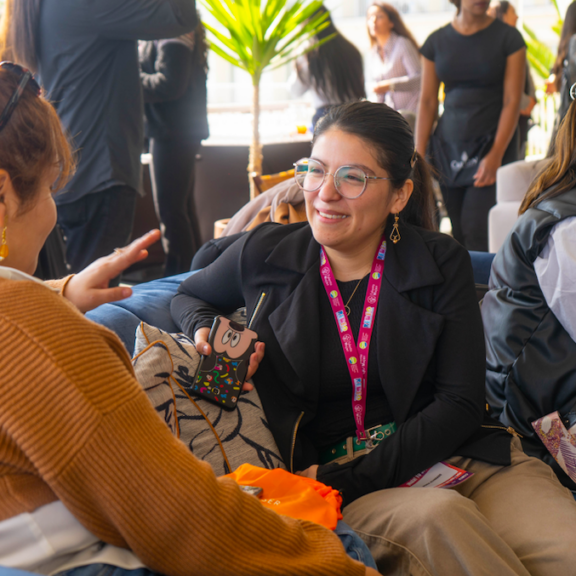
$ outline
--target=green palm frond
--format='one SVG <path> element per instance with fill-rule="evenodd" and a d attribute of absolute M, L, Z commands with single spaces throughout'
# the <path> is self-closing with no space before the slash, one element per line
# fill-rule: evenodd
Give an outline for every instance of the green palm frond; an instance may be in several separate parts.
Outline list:
<path fill-rule="evenodd" d="M 223 0 L 201 0 L 202 4 L 219 25 L 215 26 L 205 23 L 209 35 L 210 47 L 217 54 L 232 64 L 245 70 L 252 76 L 254 85 L 258 84 L 262 73 L 268 66 L 275 68 L 288 62 L 306 51 L 303 45 L 313 39 L 315 34 L 327 26 L 328 12 L 317 13 L 322 4 L 321 0 Z M 320 44 L 316 43 L 306 49 L 312 49 Z"/>
<path fill-rule="evenodd" d="M 551 0 L 553 5 L 556 10 L 558 17 L 559 20 L 562 20 L 562 15 L 559 8 L 557 1 L 558 0 Z"/>
<path fill-rule="evenodd" d="M 548 77 L 555 60 L 555 54 L 543 43 L 538 38 L 534 31 L 524 23 L 523 28 L 527 50 L 527 59 L 531 67 L 537 75 L 543 79 L 549 78 Z"/>

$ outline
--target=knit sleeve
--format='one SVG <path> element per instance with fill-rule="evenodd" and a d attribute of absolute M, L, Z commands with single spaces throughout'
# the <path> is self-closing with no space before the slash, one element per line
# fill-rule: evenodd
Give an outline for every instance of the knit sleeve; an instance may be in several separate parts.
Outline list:
<path fill-rule="evenodd" d="M 62 295 L 68 283 L 74 275 L 72 274 L 58 280 L 48 280 L 44 283 L 51 288 L 58 291 Z"/>
<path fill-rule="evenodd" d="M 2 433 L 12 439 L 46 484 L 81 523 L 103 541 L 132 550 L 151 570 L 166 574 L 311 575 L 364 574 L 364 567 L 347 557 L 336 535 L 318 525 L 288 519 L 262 507 L 257 499 L 243 493 L 231 479 L 216 478 L 210 466 L 196 459 L 170 432 L 154 410 L 134 377 L 128 356 L 119 340 L 111 333 L 85 319 L 55 293 L 37 285 L 5 290 L 0 316 L 0 343 L 4 351 L 1 413 Z"/>

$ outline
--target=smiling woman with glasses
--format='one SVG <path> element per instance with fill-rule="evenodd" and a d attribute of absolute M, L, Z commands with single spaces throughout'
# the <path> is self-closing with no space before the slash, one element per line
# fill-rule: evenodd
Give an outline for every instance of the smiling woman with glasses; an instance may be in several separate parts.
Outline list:
<path fill-rule="evenodd" d="M 264 224 L 235 241 L 213 264 L 185 279 L 172 303 L 172 316 L 184 332 L 195 337 L 198 350 L 208 353 L 207 337 L 214 317 L 245 305 L 251 328 L 260 336 L 250 370 L 279 449 L 288 469 L 337 488 L 344 498 L 343 519 L 364 538 L 383 573 L 407 573 L 406 566 L 417 565 L 428 575 L 545 574 L 549 546 L 559 551 L 562 564 L 576 561 L 567 543 L 576 530 L 575 504 L 542 462 L 525 456 L 517 439 L 485 414 L 485 355 L 481 322 L 469 255 L 454 239 L 434 231 L 431 181 L 426 161 L 415 151 L 412 132 L 401 115 L 381 103 L 359 102 L 334 108 L 317 124 L 310 156 L 295 163 L 295 180 L 304 191 L 308 224 Z M 454 475 L 454 467 L 474 475 L 451 489 L 402 487 L 436 464 L 442 471 Z M 538 518 L 538 531 L 533 530 L 533 517 Z"/>

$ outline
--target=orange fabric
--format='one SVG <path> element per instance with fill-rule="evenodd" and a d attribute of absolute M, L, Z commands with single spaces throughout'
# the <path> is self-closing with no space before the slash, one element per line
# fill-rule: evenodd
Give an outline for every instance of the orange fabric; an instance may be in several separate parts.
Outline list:
<path fill-rule="evenodd" d="M 282 469 L 267 470 L 249 464 L 245 464 L 226 476 L 232 478 L 240 485 L 255 486 L 263 489 L 260 499 L 262 505 L 271 509 L 280 514 L 297 519 L 311 521 L 334 530 L 338 520 L 342 518 L 341 509 L 342 499 L 338 491 L 322 483 L 312 479 L 296 475 Z"/>

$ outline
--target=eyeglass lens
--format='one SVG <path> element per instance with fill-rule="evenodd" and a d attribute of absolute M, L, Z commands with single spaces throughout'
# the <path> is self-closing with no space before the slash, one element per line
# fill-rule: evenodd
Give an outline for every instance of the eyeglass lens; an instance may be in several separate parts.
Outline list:
<path fill-rule="evenodd" d="M 367 177 L 363 170 L 359 168 L 350 166 L 341 166 L 336 171 L 334 175 L 334 183 L 337 191 L 343 196 L 347 198 L 355 198 L 361 195 L 366 185 Z M 313 192 L 319 189 L 322 185 L 326 176 L 326 171 L 323 165 L 318 161 L 311 159 L 303 159 L 295 164 L 295 178 L 297 183 L 304 191 Z"/>

